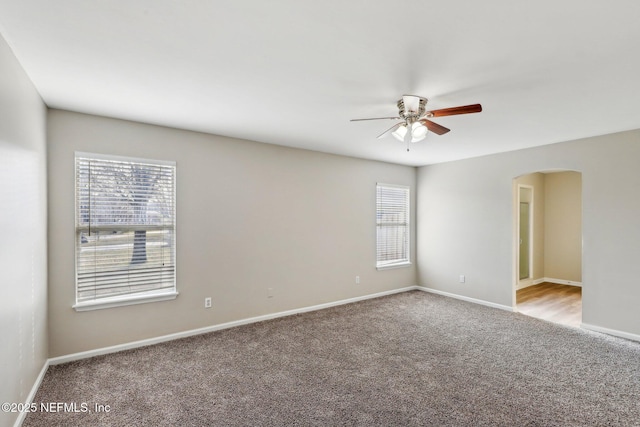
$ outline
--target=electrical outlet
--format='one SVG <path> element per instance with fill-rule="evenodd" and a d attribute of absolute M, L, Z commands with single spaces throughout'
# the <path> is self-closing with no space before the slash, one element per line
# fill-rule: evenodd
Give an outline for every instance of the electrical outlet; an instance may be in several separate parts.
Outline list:
<path fill-rule="evenodd" d="M 205 300 L 204 307 L 207 308 L 211 308 L 212 306 L 212 298 L 210 297 L 206 297 Z"/>
<path fill-rule="evenodd" d="M 465 275 L 460 275 L 459 278 L 459 282 L 461 283 L 465 283 Z"/>
<path fill-rule="evenodd" d="M 356 276 L 355 278 L 355 282 L 356 284 L 360 284 L 360 276 Z"/>
<path fill-rule="evenodd" d="M 274 288 L 267 288 L 267 297 L 269 298 L 273 298 L 274 296 Z"/>

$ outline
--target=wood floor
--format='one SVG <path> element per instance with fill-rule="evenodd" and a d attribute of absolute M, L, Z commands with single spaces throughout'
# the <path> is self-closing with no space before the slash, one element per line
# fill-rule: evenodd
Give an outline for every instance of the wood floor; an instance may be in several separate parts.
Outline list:
<path fill-rule="evenodd" d="M 545 282 L 540 284 L 517 290 L 516 295 L 517 310 L 523 314 L 542 319 L 575 327 L 579 327 L 582 321 L 582 306 L 581 287 L 555 284 Z"/>

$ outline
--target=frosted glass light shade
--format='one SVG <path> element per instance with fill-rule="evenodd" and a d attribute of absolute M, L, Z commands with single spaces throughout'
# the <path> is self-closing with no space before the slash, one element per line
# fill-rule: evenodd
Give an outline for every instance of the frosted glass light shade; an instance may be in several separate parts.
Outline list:
<path fill-rule="evenodd" d="M 411 135 L 412 133 L 412 138 L 411 142 L 417 142 L 422 140 L 426 137 L 428 129 L 421 123 L 419 122 L 415 122 L 412 124 L 412 128 Z"/>
<path fill-rule="evenodd" d="M 395 138 L 402 142 L 404 141 L 405 136 L 407 133 L 407 129 L 406 125 L 403 124 L 398 127 L 392 134 Z"/>

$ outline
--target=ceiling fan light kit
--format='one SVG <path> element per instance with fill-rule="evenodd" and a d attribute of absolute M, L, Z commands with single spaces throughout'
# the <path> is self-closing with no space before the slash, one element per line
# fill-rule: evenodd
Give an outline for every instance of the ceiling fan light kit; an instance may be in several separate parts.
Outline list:
<path fill-rule="evenodd" d="M 411 142 L 417 142 L 423 140 L 426 136 L 428 132 L 428 131 L 427 127 L 422 124 L 421 122 L 417 121 L 412 124 L 412 126 L 411 130 L 412 138 Z"/>
<path fill-rule="evenodd" d="M 407 142 L 407 151 L 409 151 L 409 142 L 417 142 L 425 139 L 429 131 L 441 136 L 451 130 L 428 119 L 434 117 L 439 117 L 472 113 L 481 112 L 482 108 L 480 104 L 475 104 L 429 111 L 426 110 L 427 98 L 411 95 L 405 95 L 397 102 L 398 112 L 398 117 L 367 118 L 365 119 L 353 119 L 350 121 L 357 121 L 380 120 L 388 119 L 395 120 L 402 120 L 378 136 L 378 138 L 383 138 L 389 133 L 395 138 L 402 142 Z"/>
<path fill-rule="evenodd" d="M 399 124 L 398 126 L 397 124 L 397 129 L 391 133 L 395 138 L 402 142 L 403 142 L 405 137 L 407 133 L 407 126 L 404 124 Z"/>

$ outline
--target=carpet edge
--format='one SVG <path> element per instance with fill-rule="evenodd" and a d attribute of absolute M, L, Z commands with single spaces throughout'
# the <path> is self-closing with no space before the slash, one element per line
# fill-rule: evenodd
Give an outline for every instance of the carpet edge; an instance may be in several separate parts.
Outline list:
<path fill-rule="evenodd" d="M 24 403 L 25 407 L 30 407 L 44 379 L 46 373 L 50 365 L 50 359 L 46 359 L 41 369 L 39 374 L 36 379 Z M 19 411 L 19 414 L 14 423 L 14 427 L 21 427 L 28 414 L 28 411 Z"/>
<path fill-rule="evenodd" d="M 624 338 L 630 340 L 640 342 L 640 335 L 622 331 L 618 330 L 611 329 L 590 324 L 582 322 L 581 328 L 584 329 L 595 332 L 603 333 L 609 335 L 615 336 L 620 338 Z"/>
<path fill-rule="evenodd" d="M 416 290 L 420 288 L 415 285 L 381 292 L 314 305 L 237 320 L 209 326 L 151 338 L 75 353 L 47 359 L 47 366 L 61 364 L 117 352 L 161 343 L 221 330 L 278 318 L 314 311 L 381 297 Z"/>
<path fill-rule="evenodd" d="M 416 286 L 417 290 L 436 294 L 469 302 L 490 307 L 512 312 L 517 311 L 512 307 L 495 303 L 489 301 L 468 297 L 461 295 L 447 292 L 422 286 Z"/>

